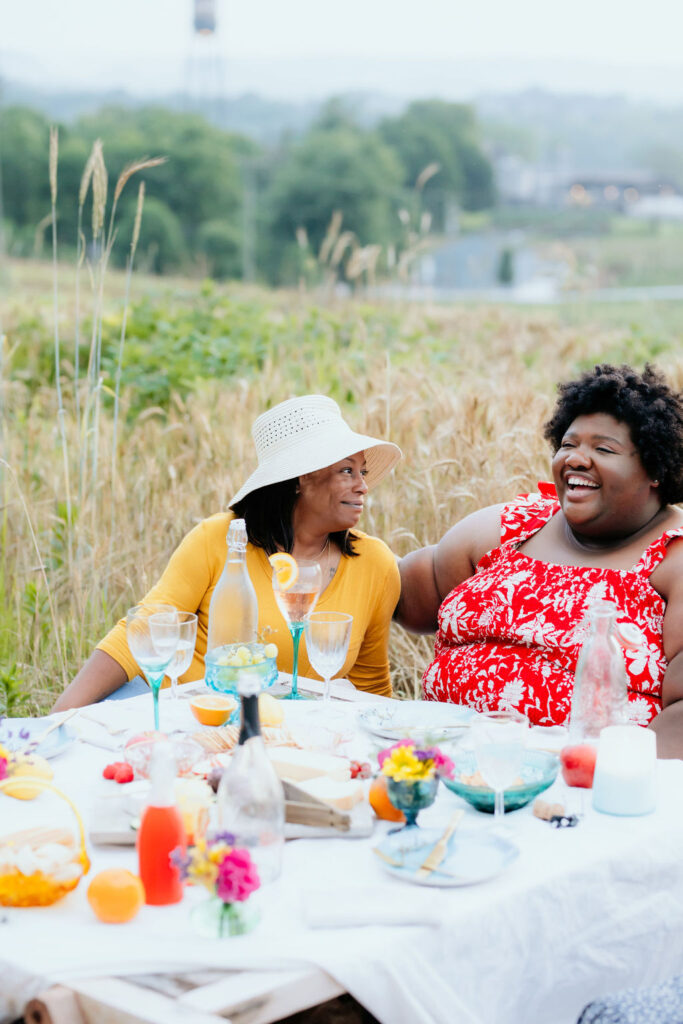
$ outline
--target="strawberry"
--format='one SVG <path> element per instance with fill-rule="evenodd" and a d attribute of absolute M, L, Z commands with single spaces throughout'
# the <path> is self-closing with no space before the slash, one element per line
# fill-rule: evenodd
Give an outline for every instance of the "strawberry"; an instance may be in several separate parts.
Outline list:
<path fill-rule="evenodd" d="M 350 766 L 351 779 L 359 778 L 363 779 L 371 777 L 372 772 L 371 767 L 369 763 L 352 760 Z"/>
<path fill-rule="evenodd" d="M 109 780 L 113 780 L 117 766 L 114 762 L 106 765 L 102 773 L 103 777 Z"/>
<path fill-rule="evenodd" d="M 134 778 L 134 772 L 132 767 L 130 764 L 123 762 L 117 768 L 114 775 L 115 782 L 122 784 L 131 782 Z"/>
<path fill-rule="evenodd" d="M 563 777 L 567 785 L 582 788 L 592 788 L 597 752 L 596 748 L 589 744 L 585 743 L 565 747 L 561 750 L 560 755 Z"/>

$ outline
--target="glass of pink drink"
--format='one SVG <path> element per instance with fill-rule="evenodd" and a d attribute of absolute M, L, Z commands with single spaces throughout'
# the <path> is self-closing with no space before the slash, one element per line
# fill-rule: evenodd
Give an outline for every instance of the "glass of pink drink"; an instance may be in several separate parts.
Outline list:
<path fill-rule="evenodd" d="M 272 582 L 275 599 L 279 609 L 288 626 L 293 643 L 292 690 L 284 699 L 302 699 L 298 691 L 298 654 L 301 635 L 304 629 L 306 617 L 315 607 L 322 585 L 322 574 L 318 561 L 297 560 L 298 576 L 294 584 L 284 589 L 279 586 L 277 573 L 273 573 Z"/>

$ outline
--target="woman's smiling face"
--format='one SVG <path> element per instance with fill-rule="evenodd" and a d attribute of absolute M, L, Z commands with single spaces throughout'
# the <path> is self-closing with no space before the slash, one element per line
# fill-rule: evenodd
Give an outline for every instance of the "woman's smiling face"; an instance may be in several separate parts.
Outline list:
<path fill-rule="evenodd" d="M 661 505 L 656 486 L 645 471 L 627 425 L 606 413 L 594 413 L 577 417 L 568 427 L 552 463 L 553 477 L 562 509 L 570 526 L 578 533 L 597 538 L 623 537 L 640 529 L 656 512 Z"/>
<path fill-rule="evenodd" d="M 364 452 L 361 451 L 321 470 L 304 475 L 299 478 L 300 491 L 296 506 L 297 514 L 305 514 L 309 521 L 317 521 L 326 532 L 335 532 L 347 530 L 357 525 L 363 510 L 364 502 L 368 489 L 365 478 L 367 472 Z"/>

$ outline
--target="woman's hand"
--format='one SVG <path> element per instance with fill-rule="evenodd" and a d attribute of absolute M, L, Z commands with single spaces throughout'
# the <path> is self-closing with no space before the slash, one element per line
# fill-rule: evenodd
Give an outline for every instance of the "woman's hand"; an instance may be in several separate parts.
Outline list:
<path fill-rule="evenodd" d="M 450 529 L 437 545 L 426 547 L 405 556 L 399 563 L 401 579 L 401 595 L 393 618 L 412 632 L 427 633 L 436 631 L 438 611 L 442 601 L 453 588 L 474 574 L 477 564 L 485 554 L 500 543 L 500 516 L 502 504 L 485 508 L 468 516 Z"/>

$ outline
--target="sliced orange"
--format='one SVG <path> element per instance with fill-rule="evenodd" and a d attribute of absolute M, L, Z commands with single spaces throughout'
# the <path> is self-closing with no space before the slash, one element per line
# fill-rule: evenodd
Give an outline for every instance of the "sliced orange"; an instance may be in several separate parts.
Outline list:
<path fill-rule="evenodd" d="M 209 726 L 220 726 L 225 723 L 237 706 L 236 699 L 218 694 L 202 694 L 194 697 L 190 700 L 190 708 L 194 716 L 201 724 Z"/>
<path fill-rule="evenodd" d="M 277 552 L 269 557 L 269 561 L 276 576 L 278 585 L 281 590 L 288 590 L 293 586 L 298 578 L 299 572 L 297 563 L 293 556 L 285 552 Z"/>

